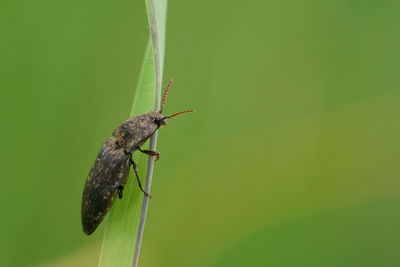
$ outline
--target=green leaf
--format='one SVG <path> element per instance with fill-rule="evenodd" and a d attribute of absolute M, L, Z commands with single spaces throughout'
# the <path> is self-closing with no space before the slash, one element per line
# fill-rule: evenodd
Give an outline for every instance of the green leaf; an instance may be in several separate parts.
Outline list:
<path fill-rule="evenodd" d="M 132 170 L 129 179 L 124 189 L 123 200 L 116 199 L 116 200 L 106 220 L 106 227 L 100 256 L 99 267 L 114 266 L 118 266 L 123 267 L 128 266 L 137 265 L 144 225 L 147 211 L 148 199 L 139 189 L 136 178 Z M 137 88 L 130 115 L 132 116 L 145 113 L 151 110 L 158 110 L 160 106 L 160 102 L 162 78 L 164 56 L 167 0 L 161 0 L 156 1 L 147 0 L 146 3 L 150 27 L 150 36 L 144 58 Z M 138 166 L 138 172 L 142 182 L 145 186 L 147 192 L 150 192 L 151 180 L 153 169 L 154 159 L 141 153 L 134 153 L 134 160 Z M 154 134 L 150 141 L 150 147 L 148 142 L 143 146 L 152 150 L 156 149 L 157 134 Z"/>

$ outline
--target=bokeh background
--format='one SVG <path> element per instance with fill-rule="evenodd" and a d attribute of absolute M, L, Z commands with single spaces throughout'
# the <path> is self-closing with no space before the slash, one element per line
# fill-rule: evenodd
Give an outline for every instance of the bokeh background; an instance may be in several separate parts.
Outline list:
<path fill-rule="evenodd" d="M 175 82 L 168 99 L 166 114 L 193 107 L 197 112 L 170 121 L 167 128 L 160 130 L 158 149 L 163 155 L 156 165 L 148 216 L 140 261 L 143 266 L 399 266 L 400 262 L 400 138 L 399 116 L 400 112 L 400 2 L 395 0 L 275 1 L 191 1 L 175 0 L 169 2 L 165 67 L 165 79 L 174 78 Z M 80 222 L 80 203 L 83 186 L 91 165 L 102 143 L 129 114 L 148 36 L 144 1 L 117 0 L 51 1 L 1 1 L 0 83 L 1 87 L 1 219 L 0 266 L 97 266 L 104 224 L 89 238 L 82 233 Z"/>

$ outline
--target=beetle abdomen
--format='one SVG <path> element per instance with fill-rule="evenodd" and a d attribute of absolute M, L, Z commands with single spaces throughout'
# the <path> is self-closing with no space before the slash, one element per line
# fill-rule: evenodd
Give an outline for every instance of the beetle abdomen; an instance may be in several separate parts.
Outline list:
<path fill-rule="evenodd" d="M 129 176 L 130 154 L 126 154 L 123 149 L 116 145 L 116 140 L 109 138 L 104 143 L 93 165 L 87 178 L 83 193 L 81 214 L 82 216 L 82 224 L 84 232 L 89 235 L 94 231 L 101 222 L 113 203 L 119 186 L 124 186 Z"/>

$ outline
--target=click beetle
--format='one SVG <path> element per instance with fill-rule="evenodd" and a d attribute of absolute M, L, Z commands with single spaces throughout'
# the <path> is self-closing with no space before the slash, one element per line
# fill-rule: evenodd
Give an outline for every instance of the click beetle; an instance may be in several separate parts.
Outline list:
<path fill-rule="evenodd" d="M 142 150 L 141 147 L 162 125 L 167 125 L 166 120 L 184 113 L 193 112 L 193 110 L 184 111 L 168 116 L 160 115 L 163 111 L 168 91 L 173 81 L 170 80 L 165 90 L 162 98 L 161 109 L 158 111 L 149 111 L 148 113 L 131 117 L 114 130 L 112 134 L 113 138 L 108 138 L 104 143 L 90 171 L 85 184 L 82 198 L 81 213 L 83 230 L 88 236 L 93 232 L 101 222 L 111 207 L 117 195 L 121 199 L 123 196 L 123 190 L 129 176 L 130 166 L 132 166 L 136 176 L 140 190 L 147 196 L 152 198 L 143 188 L 138 175 L 137 166 L 133 160 L 132 155 L 137 150 L 148 155 L 155 156 L 157 161 L 161 153 L 150 150 Z"/>

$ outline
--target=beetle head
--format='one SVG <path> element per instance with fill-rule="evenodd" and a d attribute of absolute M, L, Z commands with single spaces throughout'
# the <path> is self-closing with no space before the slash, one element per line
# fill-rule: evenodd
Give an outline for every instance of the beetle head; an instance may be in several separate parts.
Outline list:
<path fill-rule="evenodd" d="M 163 115 L 161 115 L 159 111 L 150 111 L 149 110 L 148 115 L 152 121 L 153 122 L 157 124 L 158 126 L 159 127 L 163 125 L 166 125 L 166 122 Z"/>

